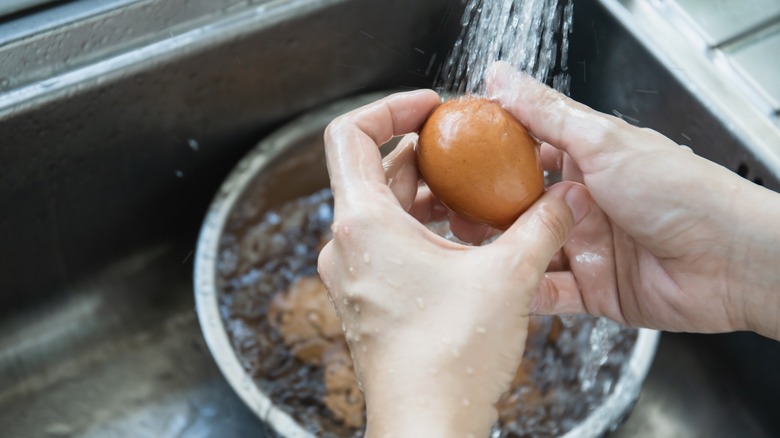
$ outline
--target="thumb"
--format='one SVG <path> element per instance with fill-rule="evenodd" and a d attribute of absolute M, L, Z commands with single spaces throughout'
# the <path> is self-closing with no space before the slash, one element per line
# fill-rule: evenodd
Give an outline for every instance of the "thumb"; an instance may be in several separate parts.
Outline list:
<path fill-rule="evenodd" d="M 581 184 L 570 182 L 561 182 L 548 189 L 545 194 L 517 219 L 513 225 L 494 243 L 507 246 L 516 254 L 520 248 L 525 260 L 540 272 L 544 272 L 553 256 L 557 253 L 566 241 L 571 231 L 590 211 L 593 203 L 592 199 L 587 189 Z"/>

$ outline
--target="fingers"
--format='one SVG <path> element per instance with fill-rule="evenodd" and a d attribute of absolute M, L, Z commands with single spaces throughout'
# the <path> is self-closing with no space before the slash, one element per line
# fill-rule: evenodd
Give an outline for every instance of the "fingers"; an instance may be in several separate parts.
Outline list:
<path fill-rule="evenodd" d="M 542 143 L 540 147 L 540 155 L 543 169 L 549 172 L 561 172 L 563 169 L 564 155 L 566 154 L 562 151 L 547 143 Z"/>
<path fill-rule="evenodd" d="M 563 161 L 562 174 L 563 179 L 569 181 L 579 182 L 584 184 L 584 177 L 583 173 L 575 161 L 571 157 L 564 153 Z"/>
<path fill-rule="evenodd" d="M 417 138 L 417 134 L 407 134 L 400 141 L 397 147 L 389 154 L 384 159 L 382 163 L 385 173 L 386 180 L 388 185 L 402 207 L 407 211 L 412 207 L 417 193 L 419 178 L 416 162 L 416 155 L 414 149 Z"/>
<path fill-rule="evenodd" d="M 426 224 L 430 222 L 441 221 L 447 219 L 448 215 L 448 209 L 441 202 L 430 190 L 425 184 L 418 188 L 417 195 L 408 213 L 421 223 Z"/>
<path fill-rule="evenodd" d="M 562 249 L 553 256 L 549 263 L 547 268 L 547 272 L 564 271 L 568 271 L 570 268 L 568 258 Z"/>
<path fill-rule="evenodd" d="M 449 219 L 450 225 L 450 229 L 456 237 L 462 241 L 470 243 L 475 245 L 480 244 L 498 231 L 486 225 L 475 223 L 452 212 L 434 195 L 426 185 L 419 186 L 419 188 L 413 204 L 409 210 L 410 215 L 416 218 L 421 223 L 426 224 L 430 222 L 441 221 Z"/>
<path fill-rule="evenodd" d="M 486 76 L 488 95 L 497 100 L 534 134 L 539 139 L 565 151 L 575 159 L 582 166 L 589 159 L 619 146 L 617 142 L 607 141 L 609 137 L 620 131 L 617 128 L 626 124 L 616 118 L 598 112 L 569 98 L 553 89 L 518 71 L 505 62 L 497 62 L 490 67 Z"/>
<path fill-rule="evenodd" d="M 354 200 L 358 202 L 365 201 L 366 197 L 376 196 L 376 184 L 386 185 L 386 181 L 378 146 L 388 141 L 392 136 L 417 131 L 428 115 L 440 102 L 438 95 L 431 89 L 395 94 L 341 116 L 330 123 L 325 132 L 325 142 L 326 160 L 337 207 L 345 201 Z"/>
<path fill-rule="evenodd" d="M 519 254 L 539 272 L 544 272 L 554 256 L 561 248 L 566 241 L 573 227 L 583 219 L 591 210 L 593 202 L 586 188 L 580 184 L 569 182 L 562 182 L 553 186 L 502 235 L 495 243 L 500 246 L 507 246 L 510 252 L 514 254 Z"/>
<path fill-rule="evenodd" d="M 545 274 L 531 302 L 531 313 L 539 315 L 570 314 L 587 313 L 580 289 L 574 276 L 571 272 L 554 272 Z"/>
<path fill-rule="evenodd" d="M 450 216 L 450 228 L 454 235 L 462 241 L 475 245 L 479 245 L 494 233 L 494 229 L 486 225 L 473 222 L 451 211 Z"/>

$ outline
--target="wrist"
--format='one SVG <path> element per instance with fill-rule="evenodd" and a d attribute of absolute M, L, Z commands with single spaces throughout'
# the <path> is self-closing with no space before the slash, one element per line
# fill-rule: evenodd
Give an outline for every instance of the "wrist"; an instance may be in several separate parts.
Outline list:
<path fill-rule="evenodd" d="M 733 301 L 741 304 L 743 317 L 735 330 L 750 330 L 767 337 L 780 340 L 780 323 L 776 317 L 780 308 L 780 270 L 778 266 L 780 257 L 780 194 L 749 184 L 749 190 L 743 192 L 735 209 L 740 217 L 738 221 L 739 227 L 734 236 L 732 247 L 734 256 L 731 260 L 730 277 L 733 280 L 729 286 Z"/>
<path fill-rule="evenodd" d="M 453 436 L 480 438 L 489 436 L 490 429 L 497 419 L 497 411 L 492 404 L 473 402 L 467 398 L 434 396 L 410 389 L 409 393 L 404 397 L 381 400 L 366 396 L 367 416 L 366 438 L 411 437 L 448 438 Z"/>
<path fill-rule="evenodd" d="M 480 373 L 465 365 L 454 368 L 434 361 L 417 360 L 397 361 L 382 361 L 380 366 L 366 365 L 361 373 L 364 385 L 367 415 L 366 437 L 374 438 L 418 436 L 433 437 L 486 437 L 497 418 L 494 399 L 484 391 L 486 385 L 476 377 Z"/>

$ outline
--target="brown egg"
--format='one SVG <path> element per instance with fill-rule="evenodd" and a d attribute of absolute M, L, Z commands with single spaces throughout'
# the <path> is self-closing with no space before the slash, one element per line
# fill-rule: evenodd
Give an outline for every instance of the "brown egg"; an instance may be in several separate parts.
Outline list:
<path fill-rule="evenodd" d="M 497 103 L 483 98 L 466 97 L 447 101 L 434 110 L 421 129 L 416 151 L 419 169 L 423 178 L 433 193 L 449 208 L 464 217 L 502 229 L 508 228 L 544 192 L 544 181 L 537 142 L 530 136 L 526 128 Z"/>

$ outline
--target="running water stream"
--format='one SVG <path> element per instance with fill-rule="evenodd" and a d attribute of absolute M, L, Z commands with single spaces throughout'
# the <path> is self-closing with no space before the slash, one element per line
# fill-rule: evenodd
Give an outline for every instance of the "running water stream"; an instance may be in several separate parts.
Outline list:
<path fill-rule="evenodd" d="M 567 70 L 569 44 L 568 39 L 572 30 L 573 10 L 572 0 L 465 0 L 466 8 L 461 21 L 463 29 L 441 70 L 436 86 L 439 90 L 461 94 L 484 94 L 484 75 L 488 67 L 495 61 L 502 60 L 542 81 L 547 82 L 560 91 L 569 92 L 569 76 Z"/>

